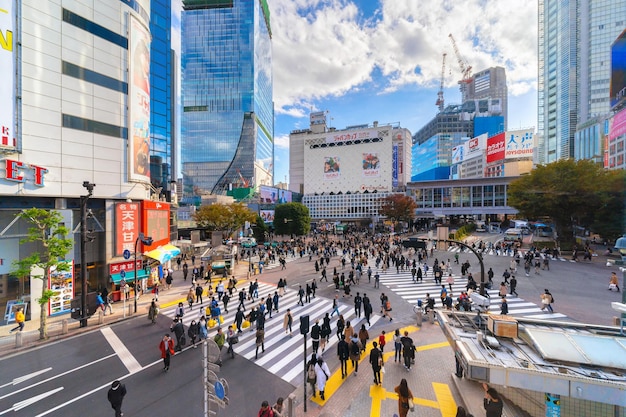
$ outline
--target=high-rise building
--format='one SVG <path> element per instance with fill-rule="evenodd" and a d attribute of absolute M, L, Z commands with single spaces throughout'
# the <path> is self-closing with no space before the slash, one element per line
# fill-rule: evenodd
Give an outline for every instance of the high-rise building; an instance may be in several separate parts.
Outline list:
<path fill-rule="evenodd" d="M 182 92 L 183 110 L 181 122 L 181 156 L 184 192 L 184 198 L 209 193 L 223 194 L 232 186 L 254 187 L 260 185 L 273 185 L 273 127 L 272 58 L 270 16 L 266 0 L 183 0 L 182 25 Z"/>
<path fill-rule="evenodd" d="M 610 108 L 609 100 L 611 44 L 623 30 L 626 24 L 626 0 L 584 0 L 574 1 L 550 0 L 539 0 L 538 19 L 539 32 L 538 43 L 539 50 L 538 85 L 538 128 L 541 141 L 538 145 L 538 163 L 544 163 L 574 157 L 574 136 L 577 125 L 587 122 L 591 118 L 607 113 Z"/>
<path fill-rule="evenodd" d="M 175 119 L 177 98 L 176 93 L 176 54 L 171 48 L 171 0 L 151 0 L 151 7 L 150 32 L 152 36 L 150 47 L 150 89 L 151 93 L 150 136 L 151 140 L 150 157 L 150 177 L 153 188 L 164 195 L 170 196 L 171 188 L 171 181 L 176 179 L 175 173 L 176 161 L 176 138 Z"/>
<path fill-rule="evenodd" d="M 466 91 L 466 101 L 478 103 L 478 108 L 480 113 L 485 113 L 485 110 L 480 111 L 480 107 L 490 109 L 491 114 L 497 113 L 504 118 L 504 124 L 499 131 L 503 131 L 507 129 L 508 112 L 508 91 L 506 79 L 506 70 L 502 67 L 492 67 L 474 74 L 471 78 Z"/>

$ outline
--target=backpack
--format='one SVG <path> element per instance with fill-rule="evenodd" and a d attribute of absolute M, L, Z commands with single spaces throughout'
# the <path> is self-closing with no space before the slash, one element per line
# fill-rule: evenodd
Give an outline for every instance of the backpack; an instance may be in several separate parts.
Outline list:
<path fill-rule="evenodd" d="M 358 344 L 354 342 L 352 342 L 351 345 L 351 351 L 352 355 L 358 355 L 360 354 L 360 350 Z"/>
<path fill-rule="evenodd" d="M 309 381 L 313 381 L 316 379 L 315 366 L 310 364 L 308 367 L 307 372 L 307 378 Z"/>

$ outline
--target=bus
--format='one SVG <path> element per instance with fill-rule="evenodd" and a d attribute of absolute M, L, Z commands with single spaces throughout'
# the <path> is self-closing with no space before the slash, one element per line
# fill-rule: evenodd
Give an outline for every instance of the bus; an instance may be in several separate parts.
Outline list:
<path fill-rule="evenodd" d="M 521 242 L 522 240 L 522 230 L 517 228 L 510 228 L 505 231 L 504 236 L 504 241 L 507 242 Z"/>

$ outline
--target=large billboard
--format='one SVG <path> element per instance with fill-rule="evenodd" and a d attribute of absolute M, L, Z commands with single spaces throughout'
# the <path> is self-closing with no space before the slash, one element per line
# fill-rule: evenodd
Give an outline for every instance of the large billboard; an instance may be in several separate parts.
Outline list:
<path fill-rule="evenodd" d="M 16 13 L 15 0 L 0 0 L 0 74 L 2 74 L 2 80 L 0 80 L 0 149 L 15 149 L 17 145 L 15 131 L 15 55 L 14 55 L 16 39 L 15 31 L 16 25 Z"/>
<path fill-rule="evenodd" d="M 153 240 L 153 244 L 149 246 L 145 245 L 143 246 L 145 251 L 155 249 L 170 242 L 170 205 L 167 203 L 156 201 L 144 200 L 142 203 L 142 226 L 145 236 L 150 236 Z"/>
<path fill-rule="evenodd" d="M 487 148 L 486 161 L 488 164 L 497 161 L 501 160 L 505 158 L 505 136 L 507 135 L 503 132 L 487 139 Z"/>
<path fill-rule="evenodd" d="M 115 256 L 121 256 L 125 250 L 129 250 L 130 252 L 134 252 L 134 246 L 140 231 L 140 205 L 136 202 L 132 203 L 124 202 L 115 204 L 115 228 L 116 232 L 115 237 Z"/>
<path fill-rule="evenodd" d="M 610 95 L 610 105 L 612 109 L 623 102 L 626 95 L 626 30 L 624 30 L 611 46 L 611 72 Z"/>
<path fill-rule="evenodd" d="M 363 177 L 376 177 L 380 176 L 380 161 L 377 153 L 362 153 L 362 173 Z"/>
<path fill-rule="evenodd" d="M 508 131 L 506 133 L 505 159 L 523 158 L 527 157 L 532 158 L 534 149 L 534 129 L 522 129 L 524 130 Z"/>
<path fill-rule="evenodd" d="M 260 210 L 260 215 L 264 223 L 273 223 L 275 214 L 275 210 Z"/>
<path fill-rule="evenodd" d="M 332 180 L 339 179 L 341 174 L 340 161 L 340 157 L 336 156 L 325 156 L 324 159 L 323 171 L 325 180 Z"/>
<path fill-rule="evenodd" d="M 131 139 L 131 144 L 128 148 L 129 154 L 129 181 L 150 182 L 150 77 L 150 46 L 151 40 L 149 31 L 137 18 L 131 17 L 130 24 L 129 71 L 131 75 L 129 86 L 129 135 Z"/>
<path fill-rule="evenodd" d="M 487 143 L 487 134 L 481 134 L 481 135 L 467 140 L 462 144 L 452 148 L 452 164 L 456 164 L 478 157 L 482 157 Z"/>
<path fill-rule="evenodd" d="M 260 199 L 260 203 L 273 204 L 279 204 L 292 202 L 292 192 L 288 190 L 280 189 L 273 187 L 262 185 L 259 187 Z"/>

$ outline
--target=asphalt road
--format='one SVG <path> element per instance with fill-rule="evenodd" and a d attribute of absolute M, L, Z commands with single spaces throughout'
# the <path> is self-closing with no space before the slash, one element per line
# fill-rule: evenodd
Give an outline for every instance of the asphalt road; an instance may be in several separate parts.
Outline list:
<path fill-rule="evenodd" d="M 170 318 L 162 314 L 154 326 L 143 316 L 116 324 L 101 330 L 97 330 L 37 348 L 0 360 L 0 416 L 111 416 L 113 412 L 105 397 L 112 380 L 122 379 L 129 390 L 122 409 L 129 416 L 155 416 L 168 415 L 197 416 L 203 414 L 202 349 L 188 349 L 172 358 L 171 372 L 163 374 L 158 345 L 164 333 L 169 332 Z M 606 267 L 605 262 L 595 258 L 592 263 L 552 260 L 549 270 L 525 277 L 522 270 L 517 274 L 519 298 L 538 304 L 543 288 L 549 288 L 555 299 L 554 309 L 577 322 L 610 325 L 616 313 L 610 308 L 610 301 L 622 301 L 622 294 L 607 291 L 609 275 L 617 267 Z M 272 402 L 279 396 L 288 397 L 297 387 L 237 354 L 235 359 L 225 359 L 219 376 L 228 380 L 230 405 L 218 414 L 235 417 L 256 415 L 263 399 Z M 291 291 L 317 277 L 313 262 L 305 258 L 290 259 L 286 270 L 266 268 L 257 278 L 266 284 L 276 284 L 281 277 L 286 277 Z M 412 307 L 399 296 L 383 287 L 374 291 L 373 284 L 363 283 L 352 290 L 367 293 L 374 302 L 382 290 L 389 295 L 394 306 L 394 325 L 413 324 Z M 498 283 L 511 258 L 506 256 L 484 255 L 485 272 L 492 266 L 495 273 L 494 283 Z M 319 283 L 318 296 L 330 299 L 335 295 L 331 268 L 339 263 L 335 257 L 328 270 L 329 282 Z M 461 253 L 460 261 L 469 260 L 473 274 L 478 279 L 480 269 L 473 253 Z M 454 261 L 454 252 L 436 251 L 435 258 Z M 331 355 L 328 359 L 330 369 L 337 369 L 336 358 Z M 485 234 L 483 239 L 497 240 L 498 236 Z M 115 351 L 113 346 L 117 337 L 121 343 Z M 344 299 L 341 303 L 351 305 L 352 300 Z M 374 333 L 380 331 L 378 324 Z"/>

